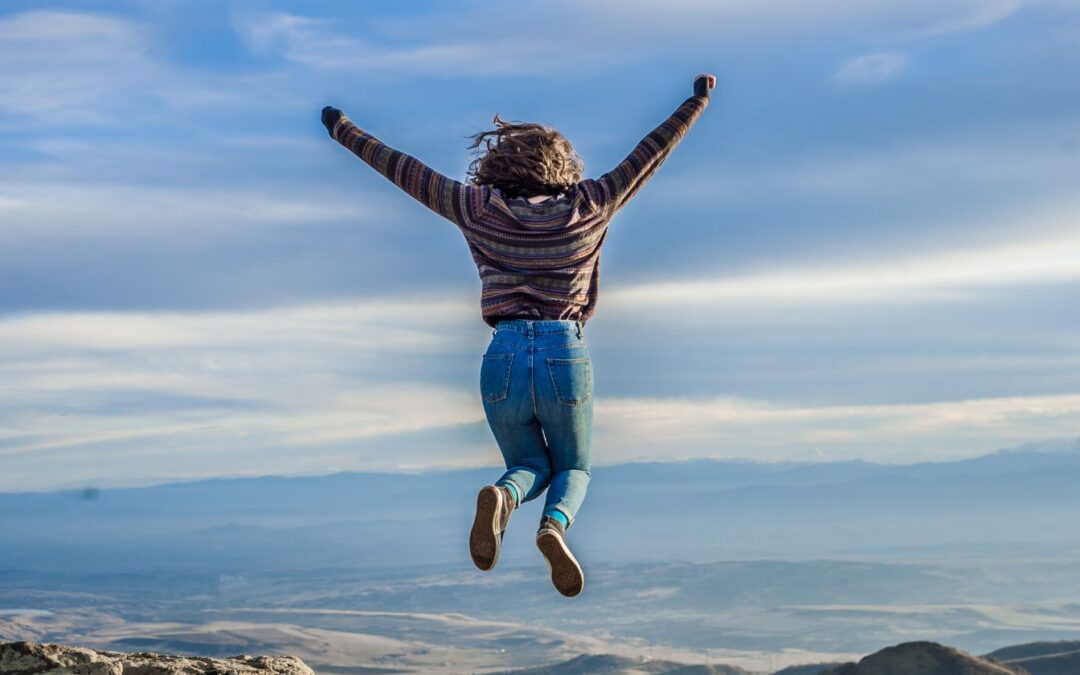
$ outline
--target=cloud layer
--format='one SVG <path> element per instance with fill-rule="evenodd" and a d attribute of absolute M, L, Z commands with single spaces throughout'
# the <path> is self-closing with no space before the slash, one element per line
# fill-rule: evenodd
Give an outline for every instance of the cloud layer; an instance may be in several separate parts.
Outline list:
<path fill-rule="evenodd" d="M 439 302 L 405 297 L 395 301 L 365 301 L 246 312 L 176 313 L 75 313 L 37 314 L 0 321 L 0 348 L 8 358 L 2 363 L 0 454 L 8 468 L 0 489 L 27 489 L 54 485 L 205 476 L 328 471 L 338 469 L 396 469 L 498 464 L 498 454 L 485 425 L 474 372 L 485 344 L 464 320 L 471 306 L 452 297 Z M 889 404 L 812 404 L 763 400 L 727 395 L 598 397 L 595 453 L 598 463 L 700 457 L 750 457 L 765 460 L 870 458 L 881 461 L 963 457 L 1006 444 L 1068 436 L 1080 423 L 1080 394 L 1060 394 Z M 57 474 L 46 469 L 59 465 L 75 468 Z"/>
<path fill-rule="evenodd" d="M 204 475 L 497 464 L 474 384 L 489 332 L 479 319 L 479 280 L 462 236 L 328 139 L 317 118 L 322 105 L 337 104 L 381 139 L 463 179 L 467 135 L 487 126 L 493 113 L 555 124 L 574 141 L 592 175 L 613 166 L 689 94 L 692 76 L 706 69 L 720 76 L 712 106 L 635 201 L 613 221 L 604 256 L 599 312 L 587 329 L 597 374 L 597 461 L 694 457 L 944 459 L 1074 433 L 1080 404 L 1080 322 L 1072 308 L 1080 283 L 1075 186 L 1080 176 L 1080 94 L 1064 73 L 1080 67 L 1075 3 L 1046 0 L 835 2 L 555 2 L 541 15 L 519 3 L 430 3 L 418 8 L 274 2 L 180 5 L 10 3 L 0 15 L 0 145 L 0 490 L 101 481 L 142 481 Z"/>

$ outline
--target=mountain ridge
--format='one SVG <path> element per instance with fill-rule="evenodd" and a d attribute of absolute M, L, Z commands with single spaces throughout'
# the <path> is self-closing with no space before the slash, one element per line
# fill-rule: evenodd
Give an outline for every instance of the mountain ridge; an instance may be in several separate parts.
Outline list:
<path fill-rule="evenodd" d="M 881 463 L 858 459 L 847 459 L 831 461 L 800 461 L 796 460 L 768 461 L 745 458 L 693 458 L 674 460 L 653 460 L 629 462 L 597 463 L 598 468 L 646 468 L 651 474 L 662 468 L 722 467 L 736 475 L 748 472 L 764 476 L 782 474 L 793 471 L 844 470 L 866 473 L 912 471 L 917 475 L 927 476 L 958 467 L 993 466 L 1022 459 L 1029 463 L 1033 460 L 1066 460 L 1071 464 L 1080 466 L 1080 438 L 1024 444 L 999 449 L 966 458 L 905 463 Z M 139 485 L 95 486 L 92 481 L 70 482 L 68 487 L 28 490 L 2 490 L 0 495 L 19 495 L 63 493 L 86 497 L 96 491 L 132 491 L 173 486 L 179 487 L 224 482 L 234 485 L 255 481 L 302 482 L 308 480 L 321 480 L 337 477 L 410 477 L 430 475 L 447 476 L 499 470 L 497 465 L 454 468 L 444 467 L 421 471 L 361 471 L 352 470 L 307 474 L 272 474 L 189 477 L 174 480 L 154 479 Z M 1012 466 L 1003 466 L 999 470 L 1009 470 Z"/>

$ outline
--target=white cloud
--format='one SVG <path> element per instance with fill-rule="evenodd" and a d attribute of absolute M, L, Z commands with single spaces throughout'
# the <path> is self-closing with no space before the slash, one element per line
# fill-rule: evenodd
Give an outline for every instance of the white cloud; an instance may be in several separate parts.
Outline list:
<path fill-rule="evenodd" d="M 840 64 L 833 75 L 833 79 L 839 83 L 851 85 L 872 85 L 896 78 L 908 68 L 909 58 L 907 54 L 899 52 L 875 52 L 850 59 Z"/>
<path fill-rule="evenodd" d="M 147 55 L 149 43 L 142 29 L 134 22 L 115 16 L 58 11 L 32 11 L 0 18 L 0 60 L 5 66 L 0 72 L 0 110 L 27 116 L 45 116 L 64 115 L 68 120 L 98 123 L 108 121 L 102 110 L 110 94 L 120 88 L 141 88 L 152 84 L 151 63 Z"/>
<path fill-rule="evenodd" d="M 594 456 L 608 462 L 632 460 L 681 459 L 696 457 L 739 457 L 769 460 L 860 459 L 893 462 L 954 459 L 985 453 L 1001 447 L 1036 439 L 1072 437 L 1080 426 L 1080 394 L 1046 396 L 1006 397 L 913 404 L 808 406 L 726 397 L 686 399 L 609 399 L 597 402 Z"/>
<path fill-rule="evenodd" d="M 432 382 L 412 365 L 421 359 L 439 361 L 451 353 L 479 355 L 485 332 L 465 328 L 476 323 L 471 304 L 455 297 L 419 297 L 282 308 L 252 312 L 40 313 L 0 319 L 0 454 L 10 466 L 48 463 L 64 456 L 65 470 L 41 476 L 41 480 L 65 481 L 76 470 L 126 462 L 144 475 L 175 474 L 178 467 L 199 466 L 205 475 L 250 469 L 252 453 L 261 455 L 260 472 L 303 470 L 344 459 L 348 466 L 387 467 L 426 461 L 434 448 L 420 447 L 392 455 L 376 453 L 364 444 L 387 436 L 480 422 L 484 415 L 478 399 L 468 387 L 446 387 Z"/>
<path fill-rule="evenodd" d="M 1066 4 L 1047 0 L 879 0 L 875 2 L 853 3 L 846 0 L 821 0 L 817 2 L 803 2 L 799 0 L 674 0 L 660 4 L 649 0 L 575 0 L 573 4 L 580 14 L 586 14 L 590 23 L 603 21 L 608 29 L 650 32 L 661 35 L 711 34 L 738 37 L 814 32 L 823 35 L 850 33 L 878 39 L 907 40 L 961 33 L 984 28 L 1006 19 L 1025 7 Z"/>
<path fill-rule="evenodd" d="M 665 185 L 661 191 L 665 197 L 679 199 L 764 198 L 812 196 L 849 199 L 853 196 L 894 199 L 914 199 L 936 189 L 972 190 L 981 191 L 1025 185 L 1069 184 L 1069 177 L 1080 173 L 1080 164 L 1074 156 L 1062 151 L 1058 139 L 1080 135 L 1080 119 L 1058 122 L 1042 121 L 1013 126 L 999 125 L 991 139 L 981 132 L 977 137 L 932 138 L 885 145 L 853 153 L 815 156 L 790 162 L 774 163 L 758 168 L 735 165 L 722 172 L 657 177 Z"/>
<path fill-rule="evenodd" d="M 82 350 L 130 350 L 186 348 L 215 348 L 243 350 L 285 344 L 304 344 L 365 349 L 387 344 L 391 350 L 413 353 L 438 347 L 444 338 L 424 327 L 428 321 L 447 321 L 456 318 L 464 325 L 472 316 L 472 303 L 464 299 L 426 293 L 420 296 L 357 300 L 353 302 L 322 303 L 245 312 L 212 311 L 196 312 L 46 312 L 0 318 L 0 352 L 11 355 L 25 349 L 37 354 L 60 354 Z M 368 325 L 383 325 L 379 331 L 371 330 Z M 274 330 L 262 331 L 265 326 L 273 326 Z"/>
<path fill-rule="evenodd" d="M 1010 0 L 978 0 L 978 3 L 967 3 L 963 11 L 950 16 L 946 15 L 927 25 L 910 31 L 900 37 L 908 39 L 916 39 L 949 35 L 974 31 L 992 26 L 1012 16 L 1025 6 L 1042 4 L 1036 1 Z"/>
<path fill-rule="evenodd" d="M 455 33 L 445 30 L 400 44 L 388 45 L 342 31 L 333 22 L 281 12 L 237 16 L 233 24 L 248 46 L 257 53 L 279 53 L 287 59 L 317 70 L 396 74 L 415 73 L 450 77 L 522 74 L 550 74 L 554 68 L 593 68 L 616 62 L 615 54 L 604 59 L 600 54 L 586 53 L 588 46 L 554 42 L 547 36 L 532 36 L 518 32 L 510 37 L 498 32 L 471 31 L 460 35 L 479 35 L 483 37 L 446 40 L 445 35 Z"/>
<path fill-rule="evenodd" d="M 0 38 L 9 56 L 17 51 L 25 56 L 51 57 L 56 55 L 50 54 L 46 46 L 62 43 L 69 44 L 65 58 L 111 63 L 119 61 L 131 63 L 139 60 L 139 54 L 147 48 L 140 32 L 132 22 L 116 16 L 45 10 L 27 12 L 6 17 L 0 20 Z"/>
<path fill-rule="evenodd" d="M 475 380 L 440 384 L 429 365 L 450 364 L 453 370 L 474 372 L 490 334 L 477 326 L 472 298 L 420 296 L 311 305 L 249 312 L 99 312 L 31 314 L 0 319 L 0 455 L 13 475 L 36 476 L 38 487 L 69 483 L 83 475 L 123 479 L 263 473 L 317 472 L 328 466 L 359 470 L 497 464 L 499 455 L 486 429 Z M 596 404 L 596 462 L 701 457 L 748 457 L 762 459 L 860 458 L 893 461 L 947 458 L 978 453 L 1017 442 L 1067 436 L 1080 425 L 1080 393 L 985 398 L 887 405 L 813 405 L 727 396 L 662 398 L 598 397 Z M 0 490 L 31 486 L 6 484 L 0 475 Z"/>
<path fill-rule="evenodd" d="M 151 234 L 155 236 L 200 233 L 249 227 L 355 221 L 374 218 L 385 211 L 382 198 L 364 193 L 339 193 L 328 195 L 318 188 L 305 187 L 292 189 L 273 188 L 257 189 L 229 186 L 215 187 L 145 186 L 126 184 L 61 183 L 8 181 L 0 186 L 0 242 L 23 242 L 62 234 L 80 238 L 113 238 Z"/>
<path fill-rule="evenodd" d="M 1080 216 L 1080 207 L 1073 207 L 1044 217 L 1044 221 L 1031 217 L 1013 229 L 1013 239 L 972 245 L 967 248 L 863 261 L 840 261 L 757 272 L 747 275 L 644 283 L 607 290 L 604 300 L 607 310 L 681 311 L 679 307 L 739 306 L 749 308 L 796 306 L 826 306 L 838 303 L 916 302 L 962 299 L 983 291 L 1035 284 L 1060 284 L 1080 280 L 1080 237 L 1071 231 Z"/>
<path fill-rule="evenodd" d="M 0 17 L 0 108 L 0 121 L 6 128 L 55 128 L 61 119 L 66 128 L 83 125 L 117 127 L 158 122 L 164 105 L 171 110 L 185 110 L 195 107 L 237 106 L 257 99 L 278 98 L 262 76 L 201 73 L 180 68 L 162 59 L 157 53 L 154 30 L 143 23 L 114 14 L 41 9 Z"/>

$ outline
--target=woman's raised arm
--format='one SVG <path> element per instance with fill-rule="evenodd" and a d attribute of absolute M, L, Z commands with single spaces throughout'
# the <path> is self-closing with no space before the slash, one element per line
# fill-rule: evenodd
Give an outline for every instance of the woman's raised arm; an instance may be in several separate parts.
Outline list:
<path fill-rule="evenodd" d="M 694 79 L 694 94 L 683 102 L 676 111 L 655 129 L 643 138 L 634 149 L 616 168 L 601 176 L 596 181 L 601 187 L 605 205 L 613 212 L 623 207 L 654 173 L 686 134 L 710 101 L 709 90 L 715 87 L 716 78 L 712 75 L 702 74 Z"/>
<path fill-rule="evenodd" d="M 465 227 L 468 222 L 466 200 L 475 188 L 450 178 L 434 170 L 414 157 L 390 147 L 356 125 L 339 110 L 328 106 L 322 111 L 322 121 L 333 138 L 400 188 L 433 211 L 461 227 Z"/>

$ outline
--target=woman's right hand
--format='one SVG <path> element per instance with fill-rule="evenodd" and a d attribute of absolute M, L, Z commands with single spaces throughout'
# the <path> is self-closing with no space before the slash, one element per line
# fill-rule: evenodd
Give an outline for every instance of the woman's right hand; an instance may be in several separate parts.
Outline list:
<path fill-rule="evenodd" d="M 709 91 L 716 86 L 716 77 L 710 74 L 702 73 L 695 77 L 693 85 L 694 94 L 700 96 L 709 96 Z"/>

